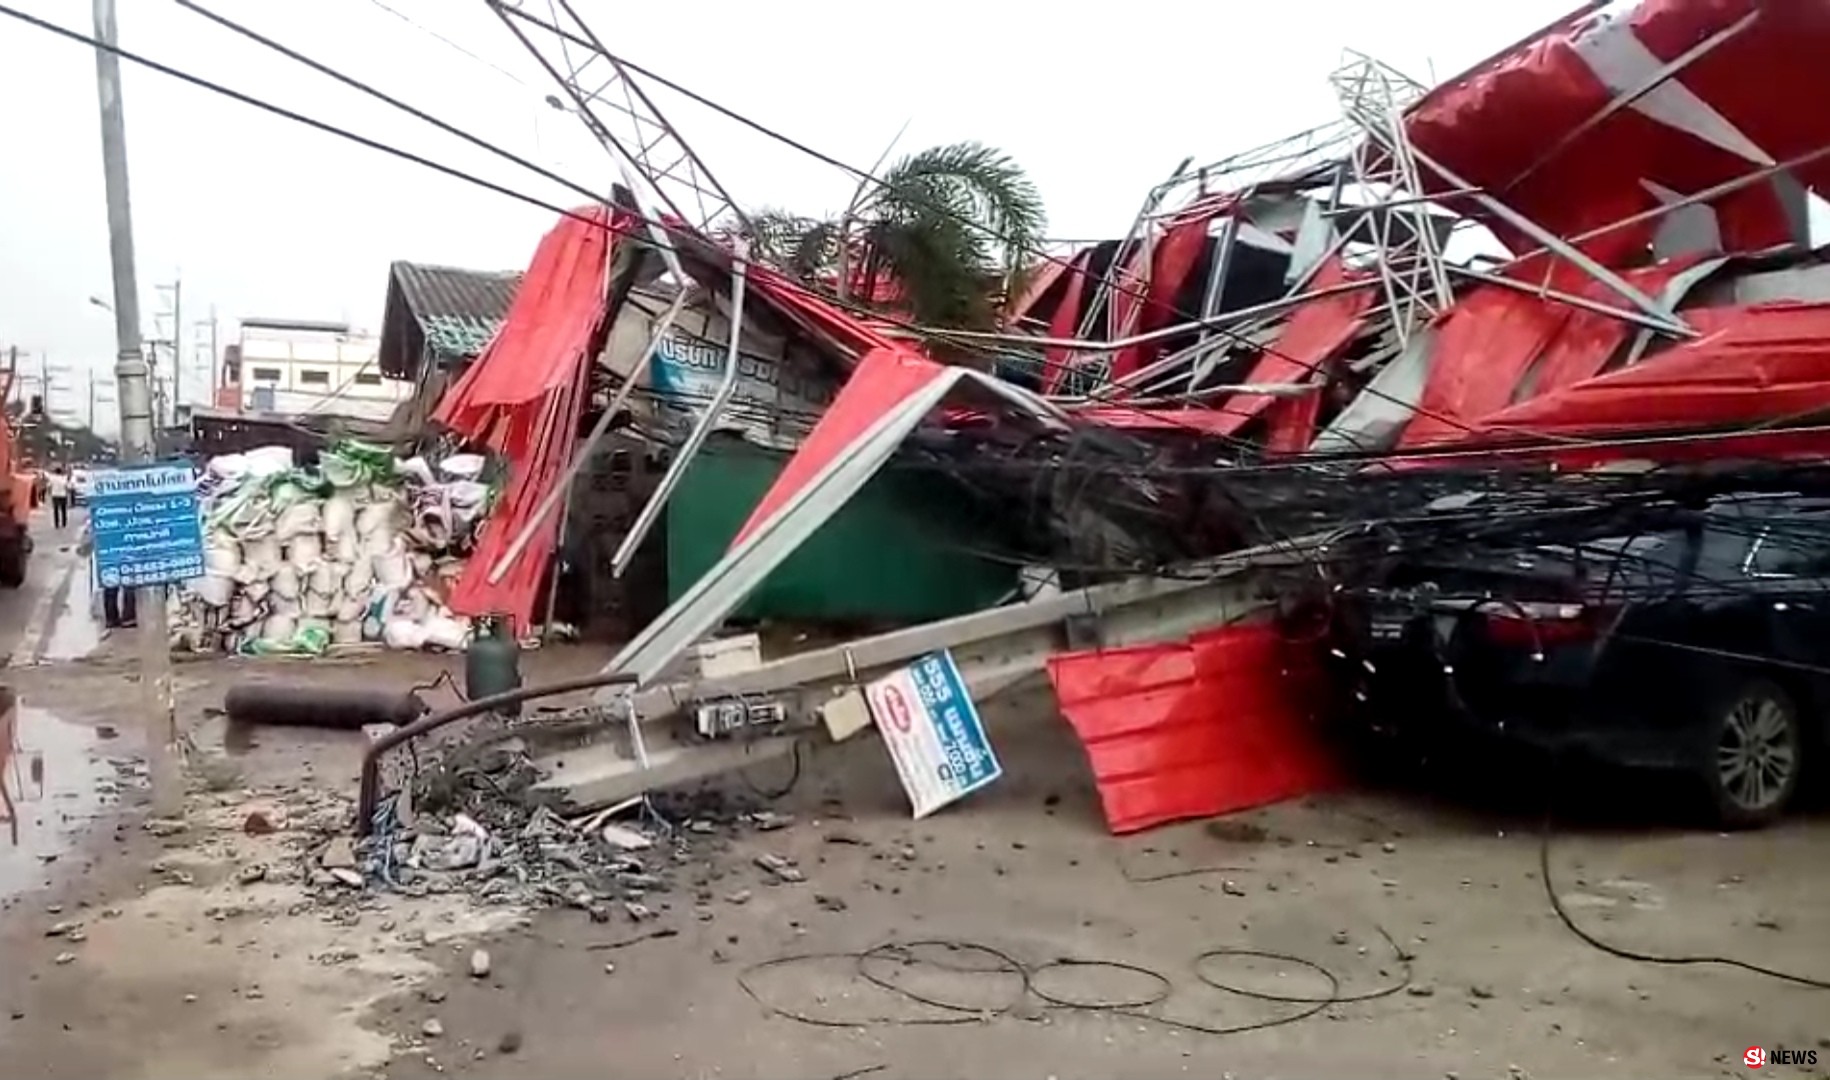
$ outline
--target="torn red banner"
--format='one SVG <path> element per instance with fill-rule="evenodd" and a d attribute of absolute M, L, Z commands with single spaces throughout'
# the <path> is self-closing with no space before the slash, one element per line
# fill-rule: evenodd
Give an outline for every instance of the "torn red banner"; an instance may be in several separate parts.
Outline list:
<path fill-rule="evenodd" d="M 1326 789 L 1338 783 L 1341 772 L 1319 731 L 1324 680 L 1313 642 L 1292 642 L 1271 625 L 1225 627 L 1193 636 L 1184 643 L 1068 653 L 1050 658 L 1049 671 L 1061 710 L 1086 748 L 1110 831 L 1121 835 L 1173 821 L 1228 813 Z"/>
<path fill-rule="evenodd" d="M 433 419 L 508 460 L 509 479 L 448 602 L 454 611 L 467 616 L 506 615 L 519 633 L 531 627 L 539 589 L 557 542 L 560 515 L 551 512 L 500 580 L 492 584 L 488 577 L 572 460 L 588 387 L 592 349 L 607 316 L 608 261 L 616 225 L 610 209 L 595 206 L 563 219 L 542 239 L 496 337 L 440 401 Z"/>
<path fill-rule="evenodd" d="M 1830 128 L 1820 110 L 1800 106 L 1830 93 L 1830 69 L 1821 60 L 1830 48 L 1830 10 L 1815 2 L 1766 3 L 1761 0 L 1646 0 L 1569 20 L 1431 92 L 1407 113 L 1406 130 L 1419 156 L 1431 158 L 1566 239 L 1595 232 L 1658 207 L 1665 199 L 1699 194 L 1822 150 L 1830 140 Z M 1786 184 L 1750 183 L 1710 201 L 1724 250 L 1745 253 L 1802 238 L 1802 191 L 1830 182 L 1830 154 L 1800 163 Z M 1643 251 L 1658 223 L 1650 221 L 1597 234 L 1583 246 L 1601 261 L 1618 266 Z M 1501 241 L 1517 252 L 1539 246 L 1503 222 L 1490 222 Z M 1426 182 L 1438 193 L 1461 186 L 1427 171 Z M 1477 217 L 1483 210 L 1466 199 L 1450 201 Z"/>

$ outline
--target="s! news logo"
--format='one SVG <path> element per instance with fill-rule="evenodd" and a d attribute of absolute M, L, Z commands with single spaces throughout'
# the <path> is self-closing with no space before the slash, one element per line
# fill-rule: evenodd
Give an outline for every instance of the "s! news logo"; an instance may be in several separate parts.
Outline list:
<path fill-rule="evenodd" d="M 1761 1047 L 1755 1046 L 1747 1049 L 1744 1054 L 1743 1059 L 1745 1066 L 1751 1069 L 1759 1069 L 1769 1064 L 1775 1065 L 1815 1066 L 1818 1061 L 1817 1050 L 1801 1050 L 1776 1049 L 1769 1051 Z"/>

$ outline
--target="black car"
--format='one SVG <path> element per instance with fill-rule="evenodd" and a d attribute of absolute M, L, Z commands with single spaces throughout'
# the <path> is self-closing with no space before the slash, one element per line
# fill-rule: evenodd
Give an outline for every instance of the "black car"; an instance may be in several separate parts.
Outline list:
<path fill-rule="evenodd" d="M 1797 792 L 1807 760 L 1825 747 L 1830 707 L 1830 500 L 1789 496 L 1726 499 L 1645 532 L 1580 543 L 1402 559 L 1343 612 L 1337 657 L 1345 663 L 1352 706 L 1383 733 L 1422 738 L 1473 731 L 1558 752 L 1570 751 L 1628 766 L 1682 769 L 1694 776 L 1720 824 L 1758 826 L 1779 815 Z"/>

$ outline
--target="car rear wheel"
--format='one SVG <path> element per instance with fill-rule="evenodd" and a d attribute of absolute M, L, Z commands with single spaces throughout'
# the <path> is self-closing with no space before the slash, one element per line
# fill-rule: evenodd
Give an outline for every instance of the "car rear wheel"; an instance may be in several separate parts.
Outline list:
<path fill-rule="evenodd" d="M 1797 707 L 1786 691 L 1767 681 L 1756 681 L 1746 684 L 1721 707 L 1714 718 L 1704 775 L 1718 821 L 1728 827 L 1745 828 L 1763 826 L 1781 815 L 1798 788 L 1803 762 L 1804 736 Z"/>

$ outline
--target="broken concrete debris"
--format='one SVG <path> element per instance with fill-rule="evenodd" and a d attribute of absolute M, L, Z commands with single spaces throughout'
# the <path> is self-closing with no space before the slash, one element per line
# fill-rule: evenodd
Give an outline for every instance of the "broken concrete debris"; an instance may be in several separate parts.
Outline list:
<path fill-rule="evenodd" d="M 756 865 L 771 877 L 776 883 L 793 884 L 804 882 L 806 877 L 795 864 L 793 860 L 779 854 L 765 853 L 757 856 L 754 861 Z"/>

